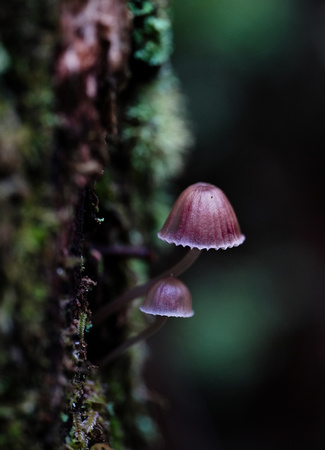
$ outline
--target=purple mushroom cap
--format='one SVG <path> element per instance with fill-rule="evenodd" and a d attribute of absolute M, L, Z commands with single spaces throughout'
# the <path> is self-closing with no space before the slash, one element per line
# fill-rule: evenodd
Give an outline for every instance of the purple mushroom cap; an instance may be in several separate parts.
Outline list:
<path fill-rule="evenodd" d="M 183 191 L 176 201 L 166 221 L 158 235 L 159 238 L 167 242 L 192 248 L 205 249 L 225 249 L 237 246 L 243 243 L 245 236 L 241 233 L 237 218 L 233 209 L 224 192 L 212 184 L 199 182 L 190 186 Z"/>
<path fill-rule="evenodd" d="M 191 295 L 186 285 L 172 275 L 171 275 L 157 281 L 149 290 L 143 304 L 140 308 L 141 311 L 149 314 L 173 317 L 191 317 L 194 313 L 191 304 Z"/>

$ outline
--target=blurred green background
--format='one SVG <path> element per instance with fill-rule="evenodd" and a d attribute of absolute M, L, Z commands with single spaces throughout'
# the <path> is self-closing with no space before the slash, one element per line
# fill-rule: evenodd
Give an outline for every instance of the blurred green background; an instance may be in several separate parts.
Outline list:
<path fill-rule="evenodd" d="M 283 450 L 318 450 L 325 448 L 325 369 L 324 194 L 325 88 L 325 3 L 317 0 L 172 0 L 175 46 L 173 63 L 188 100 L 188 107 L 196 144 L 188 158 L 182 178 L 176 181 L 171 194 L 176 197 L 187 185 L 200 181 L 211 182 L 225 191 L 236 212 L 247 241 L 239 248 L 206 252 L 182 277 L 192 292 L 194 317 L 188 320 L 171 319 L 162 331 L 149 341 L 151 350 L 156 356 L 148 363 L 147 374 L 149 385 L 169 401 L 154 412 L 163 426 L 165 440 L 162 449 Z M 178 259 L 183 249 L 173 248 L 171 258 Z"/>

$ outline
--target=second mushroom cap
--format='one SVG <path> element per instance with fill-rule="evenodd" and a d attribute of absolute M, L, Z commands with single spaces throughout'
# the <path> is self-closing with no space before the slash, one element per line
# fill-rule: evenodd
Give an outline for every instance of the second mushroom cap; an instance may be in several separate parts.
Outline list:
<path fill-rule="evenodd" d="M 141 311 L 149 314 L 173 317 L 191 317 L 194 313 L 191 304 L 191 295 L 186 285 L 172 275 L 170 275 L 157 281 L 149 290 L 143 305 L 140 308 Z"/>

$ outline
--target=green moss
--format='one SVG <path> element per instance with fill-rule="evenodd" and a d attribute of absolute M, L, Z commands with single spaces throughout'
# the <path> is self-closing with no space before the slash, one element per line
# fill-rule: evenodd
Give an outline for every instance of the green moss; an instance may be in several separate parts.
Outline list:
<path fill-rule="evenodd" d="M 156 186 L 179 174 L 183 168 L 185 152 L 192 143 L 192 139 L 185 116 L 185 102 L 179 88 L 178 81 L 169 68 L 160 71 L 159 75 L 154 81 L 140 89 L 134 103 L 126 111 L 126 121 L 122 135 L 126 143 L 133 141 L 131 159 L 132 165 L 135 171 L 144 175 L 145 171 L 149 174 L 150 180 Z"/>
<path fill-rule="evenodd" d="M 146 15 L 154 12 L 155 8 L 155 4 L 151 1 L 145 1 L 147 0 L 141 1 L 137 1 L 133 0 L 128 3 L 128 5 L 130 9 L 134 15 L 139 16 Z"/>
<path fill-rule="evenodd" d="M 125 111 L 121 129 L 121 139 L 115 146 L 110 148 L 110 166 L 96 186 L 96 192 L 99 198 L 99 211 L 105 218 L 105 223 L 112 223 L 112 219 L 119 224 L 115 233 L 113 225 L 110 229 L 113 244 L 159 246 L 159 241 L 156 236 L 157 231 L 167 216 L 171 201 L 165 193 L 167 184 L 182 171 L 185 154 L 193 141 L 185 114 L 185 101 L 180 91 L 179 84 L 170 68 L 163 67 L 150 82 L 136 86 L 132 97 Z M 142 399 L 131 397 L 139 381 L 133 374 L 132 383 L 128 378 L 127 371 L 117 365 L 107 376 L 110 419 L 110 430 L 111 442 L 114 449 L 144 448 L 157 437 L 157 431 L 154 424 L 149 417 Z M 148 264 L 142 261 L 135 260 L 123 264 L 124 270 L 129 270 L 130 278 L 139 282 L 148 277 Z M 129 314 L 130 335 L 143 327 L 143 318 L 138 314 Z M 129 435 L 134 437 L 133 448 L 127 445 Z M 139 365 L 141 358 L 141 352 L 137 352 L 133 355 Z M 147 444 L 136 444 L 135 435 L 138 440 L 144 439 Z M 121 166 L 124 171 L 123 182 L 120 186 Z M 127 162 L 124 167 L 120 162 L 123 156 Z M 108 273 L 107 266 L 100 271 Z"/>
<path fill-rule="evenodd" d="M 141 2 L 134 0 L 129 2 L 129 7 L 135 18 L 134 23 L 133 37 L 134 45 L 134 50 L 133 57 L 142 61 L 151 66 L 159 66 L 168 61 L 172 51 L 172 31 L 170 19 L 166 8 L 160 7 L 159 2 L 151 2 L 147 1 Z"/>
<path fill-rule="evenodd" d="M 0 363 L 1 383 L 0 393 L 3 417 L 0 421 L 0 447 L 20 450 L 24 448 L 41 449 L 42 445 L 40 437 L 46 428 L 43 409 L 45 374 L 50 364 L 48 354 L 51 325 L 45 330 L 44 325 L 47 319 L 49 294 L 51 290 L 49 276 L 55 257 L 54 244 L 59 224 L 51 205 L 48 168 L 52 149 L 53 98 L 49 68 L 49 59 L 52 53 L 53 37 L 44 34 L 43 24 L 45 19 L 46 2 L 33 2 L 34 7 L 30 8 L 32 0 L 25 2 L 14 0 L 10 7 L 4 9 L 9 25 L 1 28 L 2 42 L 0 48 L 0 145 L 0 208 L 3 213 L 0 218 L 0 297 L 0 346 L 7 350 L 1 353 Z M 43 16 L 41 26 L 39 21 L 41 8 Z"/>
<path fill-rule="evenodd" d="M 109 428 L 108 413 L 106 406 L 106 394 L 96 375 L 94 374 L 89 377 L 84 377 L 83 381 L 79 383 L 75 383 L 75 389 L 81 389 L 74 398 L 71 396 L 72 426 L 68 435 L 66 438 L 66 442 L 69 449 L 79 449 L 88 448 L 89 444 L 98 438 L 98 430 Z M 82 407 L 80 405 L 80 394 L 83 395 Z M 78 410 L 77 407 L 78 402 L 79 403 Z M 69 415 L 65 416 L 69 419 Z"/>
<path fill-rule="evenodd" d="M 132 169 L 131 177 L 133 184 L 132 195 L 133 209 L 138 212 L 135 224 L 139 231 L 153 242 L 156 238 L 156 233 L 168 214 L 170 206 L 170 201 L 164 188 L 170 180 L 180 174 L 183 168 L 185 155 L 192 143 L 192 138 L 185 112 L 185 102 L 180 90 L 178 80 L 173 74 L 170 68 L 164 68 L 159 71 L 157 78 L 145 85 L 140 87 L 135 98 L 126 111 L 122 134 L 124 143 L 130 150 L 130 161 Z"/>
<path fill-rule="evenodd" d="M 91 257 L 81 245 L 85 237 L 81 224 L 77 237 L 80 254 L 58 255 L 59 239 L 68 241 L 68 234 L 75 230 L 74 204 L 69 204 L 70 191 L 68 187 L 58 213 L 50 170 L 53 154 L 53 133 L 58 120 L 53 111 L 55 102 L 50 71 L 50 65 L 55 43 L 56 12 L 51 1 L 15 0 L 10 9 L 11 30 L 4 31 L 0 51 L 0 135 L 0 207 L 5 213 L 0 218 L 0 288 L 2 300 L 0 308 L 0 345 L 8 350 L 0 353 L 0 419 L 0 447 L 21 450 L 25 448 L 57 450 L 65 439 L 67 449 L 82 449 L 107 440 L 108 434 L 115 450 L 148 448 L 148 438 L 155 436 L 155 428 L 147 413 L 144 400 L 133 395 L 141 381 L 135 374 L 130 360 L 126 358 L 106 370 L 96 371 L 92 369 L 86 353 L 91 325 L 91 313 L 88 303 L 94 283 L 89 267 Z M 120 140 L 109 146 L 111 157 L 109 167 L 96 185 L 99 205 L 94 196 L 85 200 L 88 215 L 98 224 L 98 242 L 103 245 L 157 245 L 156 232 L 166 215 L 169 202 L 165 190 L 171 179 L 180 173 L 191 138 L 184 115 L 185 105 L 177 81 L 167 64 L 173 47 L 169 14 L 161 1 L 133 1 L 128 4 L 134 17 L 132 62 L 141 61 L 146 68 L 154 67 L 149 81 L 138 83 L 136 69 L 130 78 L 131 89 L 126 93 Z M 149 265 L 106 258 L 99 259 L 97 273 L 103 298 L 111 298 L 139 278 L 144 278 Z M 131 323 L 126 321 L 123 328 L 113 325 L 105 331 L 108 337 L 95 343 L 104 353 L 107 342 L 113 347 L 142 322 L 134 314 Z M 55 396 L 56 410 L 52 417 L 49 405 Z M 139 365 L 141 357 L 136 353 L 134 357 Z M 60 278 L 53 281 L 56 270 Z"/>
<path fill-rule="evenodd" d="M 137 49 L 134 54 L 134 57 L 148 63 L 150 66 L 160 65 L 167 61 L 172 51 L 172 44 L 170 23 L 165 19 L 154 17 L 148 17 L 144 22 L 144 27 L 142 31 L 136 30 L 134 33 L 134 37 L 135 45 Z"/>
<path fill-rule="evenodd" d="M 105 219 L 104 226 L 110 224 L 109 234 L 106 241 L 108 245 L 113 244 L 156 247 L 160 244 L 156 236 L 157 231 L 167 216 L 171 202 L 166 192 L 166 188 L 172 179 L 182 172 L 185 156 L 192 143 L 192 136 L 189 129 L 184 98 L 181 93 L 179 83 L 167 61 L 171 51 L 169 18 L 158 2 L 133 2 L 128 3 L 134 15 L 134 56 L 149 65 L 161 66 L 147 82 L 137 82 L 137 72 L 132 73 L 132 88 L 125 100 L 126 106 L 121 124 L 121 138 L 109 143 L 110 165 L 96 185 L 96 192 L 99 198 L 99 212 Z M 157 437 L 157 431 L 155 425 L 148 415 L 144 400 L 133 395 L 140 380 L 133 374 L 131 380 L 128 375 L 130 368 L 126 370 L 121 357 L 121 367 L 118 362 L 115 367 L 104 376 L 108 386 L 108 402 L 111 444 L 115 450 L 130 448 L 149 448 Z M 122 267 L 128 275 L 127 279 L 139 282 L 148 277 L 148 262 L 133 260 L 128 263 L 124 262 Z M 130 329 L 129 335 L 143 328 L 143 317 L 139 314 L 131 313 L 128 324 Z M 107 262 L 101 260 L 100 265 L 100 273 L 112 273 L 112 267 L 107 268 Z M 140 366 L 142 352 L 138 349 L 132 355 Z M 109 290 L 110 294 L 117 283 L 113 283 Z M 128 441 L 132 436 L 132 445 Z"/>

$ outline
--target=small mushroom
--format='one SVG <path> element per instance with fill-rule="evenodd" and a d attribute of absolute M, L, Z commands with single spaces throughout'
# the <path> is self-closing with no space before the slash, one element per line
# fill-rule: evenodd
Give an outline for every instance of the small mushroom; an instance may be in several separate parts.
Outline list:
<path fill-rule="evenodd" d="M 191 248 L 180 262 L 161 274 L 141 285 L 136 286 L 96 312 L 93 317 L 93 324 L 98 325 L 104 322 L 107 317 L 133 300 L 146 294 L 151 287 L 159 280 L 170 275 L 178 276 L 190 267 L 199 256 L 202 249 L 225 249 L 238 246 L 244 242 L 245 236 L 241 233 L 237 218 L 231 205 L 224 192 L 212 184 L 200 182 L 190 186 L 183 191 L 177 199 L 158 236 L 161 240 L 178 245 L 187 246 Z"/>
<path fill-rule="evenodd" d="M 147 294 L 143 305 L 139 310 L 157 316 L 155 322 L 145 329 L 138 335 L 127 340 L 104 359 L 100 365 L 105 365 L 114 359 L 132 345 L 150 336 L 160 328 L 170 316 L 179 317 L 190 317 L 194 314 L 191 305 L 191 296 L 186 286 L 175 277 L 187 270 L 199 256 L 202 249 L 225 249 L 237 246 L 244 242 L 245 237 L 241 232 L 234 210 L 224 193 L 214 185 L 207 183 L 197 183 L 190 186 L 181 193 L 158 235 L 159 238 L 169 243 L 190 247 L 189 251 L 180 262 L 161 274 L 141 285 L 135 287 L 98 311 L 93 318 L 93 324 L 97 325 L 101 323 L 111 314 L 136 298 Z"/>
<path fill-rule="evenodd" d="M 151 336 L 159 330 L 164 324 L 168 317 L 191 317 L 194 313 L 191 304 L 191 295 L 186 285 L 172 275 L 161 279 L 155 282 L 148 291 L 144 302 L 140 309 L 144 313 L 157 316 L 154 322 L 150 324 L 147 328 L 137 335 L 128 339 L 124 342 L 112 352 L 105 357 L 99 364 L 102 367 L 106 365 L 119 356 L 130 347 L 139 342 Z"/>
<path fill-rule="evenodd" d="M 143 304 L 140 308 L 141 311 L 148 314 L 172 317 L 191 317 L 194 313 L 191 304 L 191 295 L 186 285 L 172 275 L 159 280 L 150 288 Z"/>

